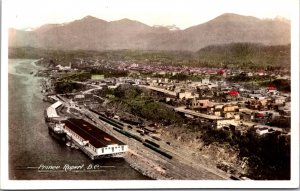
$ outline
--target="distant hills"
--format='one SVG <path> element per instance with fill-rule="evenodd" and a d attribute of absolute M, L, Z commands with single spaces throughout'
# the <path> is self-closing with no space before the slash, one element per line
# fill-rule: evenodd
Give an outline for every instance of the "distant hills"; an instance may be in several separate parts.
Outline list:
<path fill-rule="evenodd" d="M 165 50 L 188 51 L 197 51 L 202 48 L 210 45 L 223 44 L 237 42 L 261 43 L 267 45 L 282 45 L 290 43 L 290 23 L 284 19 L 264 20 L 253 17 L 227 13 L 217 17 L 205 23 L 201 24 L 182 30 L 175 27 L 165 26 L 149 26 L 140 22 L 127 19 L 109 22 L 90 16 L 64 24 L 47 24 L 31 31 L 25 31 L 13 29 L 9 29 L 9 47 L 28 47 L 73 50 L 120 50 L 124 49 L 145 50 Z"/>
<path fill-rule="evenodd" d="M 291 60 L 291 49 L 290 45 L 279 45 L 265 46 L 261 44 L 245 43 L 232 43 L 228 44 L 216 45 L 211 45 L 201 49 L 195 53 L 198 57 L 199 62 L 206 63 L 210 66 L 218 66 L 227 67 L 238 66 L 242 68 L 277 68 L 289 68 Z"/>

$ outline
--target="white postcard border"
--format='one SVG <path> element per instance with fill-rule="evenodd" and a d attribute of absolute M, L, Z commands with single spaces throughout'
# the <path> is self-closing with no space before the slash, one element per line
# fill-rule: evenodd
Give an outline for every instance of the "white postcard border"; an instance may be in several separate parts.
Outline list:
<path fill-rule="evenodd" d="M 5 18 L 7 11 L 5 1 L 2 2 L 2 18 L 1 55 L 1 138 L 1 188 L 4 189 L 96 189 L 117 189 L 150 188 L 294 188 L 299 187 L 299 3 L 297 0 L 293 0 L 295 5 L 291 11 L 292 36 L 291 40 L 292 50 L 291 69 L 292 89 L 292 102 L 291 106 L 292 112 L 291 116 L 292 120 L 291 139 L 291 180 L 287 181 L 234 181 L 228 180 L 224 181 L 208 180 L 187 181 L 181 180 L 172 180 L 164 181 L 160 180 L 138 181 L 134 180 L 124 181 L 106 181 L 102 180 L 92 181 L 86 181 L 62 180 L 58 181 L 34 180 L 25 181 L 17 180 L 9 180 L 8 175 L 8 93 L 8 56 L 8 32 L 7 28 L 8 24 Z"/>

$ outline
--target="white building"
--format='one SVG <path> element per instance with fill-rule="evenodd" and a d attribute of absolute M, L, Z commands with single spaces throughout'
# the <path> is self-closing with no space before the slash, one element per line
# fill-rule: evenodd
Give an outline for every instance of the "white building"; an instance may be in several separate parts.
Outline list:
<path fill-rule="evenodd" d="M 67 135 L 73 142 L 79 146 L 79 148 L 89 155 L 93 159 L 99 158 L 107 156 L 121 156 L 128 150 L 128 146 L 114 137 L 108 134 L 96 127 L 86 121 L 81 119 L 71 118 L 70 119 L 63 121 L 64 125 L 64 130 Z"/>
<path fill-rule="evenodd" d="M 62 102 L 58 101 L 56 102 L 46 109 L 46 116 L 47 114 L 46 118 L 56 118 L 60 117 L 57 113 L 56 109 L 62 105 Z"/>
<path fill-rule="evenodd" d="M 199 94 L 190 92 L 182 92 L 178 93 L 178 98 L 181 99 L 185 99 L 183 98 L 188 99 L 199 98 Z"/>
<path fill-rule="evenodd" d="M 221 119 L 216 119 L 215 122 L 216 128 L 219 129 L 225 126 L 233 125 L 236 126 L 237 124 L 237 122 L 233 119 L 223 118 Z"/>

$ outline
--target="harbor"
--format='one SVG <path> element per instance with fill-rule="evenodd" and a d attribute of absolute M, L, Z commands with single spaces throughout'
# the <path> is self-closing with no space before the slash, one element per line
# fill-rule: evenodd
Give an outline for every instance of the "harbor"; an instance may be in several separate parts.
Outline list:
<path fill-rule="evenodd" d="M 17 60 L 9 60 L 9 146 L 9 178 L 15 180 L 46 180 L 53 179 L 57 180 L 61 179 L 70 180 L 99 180 L 110 180 L 114 179 L 119 180 L 130 180 L 128 179 L 145 180 L 150 178 L 144 176 L 134 169 L 122 158 L 106 158 L 93 161 L 77 149 L 72 149 L 49 135 L 47 125 L 44 120 L 44 110 L 50 106 L 50 104 L 42 101 L 43 96 L 41 92 L 41 84 L 42 78 L 33 76 L 41 67 L 31 64 L 36 60 L 27 60 L 19 59 Z M 86 168 L 90 165 L 95 166 L 99 166 L 100 171 L 85 171 L 83 173 L 71 171 L 60 173 L 56 171 L 44 171 L 40 172 L 37 168 L 41 165 L 48 166 L 63 166 L 67 164 L 75 166 L 84 164 Z M 29 73 L 34 72 L 33 75 Z"/>

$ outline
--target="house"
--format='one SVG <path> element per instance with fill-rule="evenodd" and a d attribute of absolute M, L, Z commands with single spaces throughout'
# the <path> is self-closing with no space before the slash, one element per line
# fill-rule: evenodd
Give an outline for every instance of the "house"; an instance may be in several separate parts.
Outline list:
<path fill-rule="evenodd" d="M 78 94 L 74 96 L 74 101 L 82 101 L 85 97 L 85 95 L 83 94 Z"/>
<path fill-rule="evenodd" d="M 212 89 L 213 88 L 218 88 L 220 86 L 218 84 L 214 83 L 209 83 L 208 86 L 208 88 Z"/>
<path fill-rule="evenodd" d="M 225 70 L 222 69 L 218 71 L 217 74 L 221 76 L 226 76 Z"/>
<path fill-rule="evenodd" d="M 266 98 L 259 93 L 255 93 L 253 94 L 248 94 L 248 98 L 259 100 L 264 99 Z"/>
<path fill-rule="evenodd" d="M 222 104 L 218 104 L 214 106 L 214 111 L 213 109 L 214 115 L 219 116 L 221 116 L 223 111 L 223 105 Z"/>
<path fill-rule="evenodd" d="M 253 73 L 249 72 L 248 71 L 247 76 L 252 77 L 253 75 Z"/>
<path fill-rule="evenodd" d="M 241 108 L 239 114 L 240 112 L 240 119 L 246 121 L 252 121 L 254 119 L 254 115 L 252 111 L 253 110 L 250 110 L 246 108 Z"/>
<path fill-rule="evenodd" d="M 276 88 L 272 86 L 270 86 L 266 87 L 266 89 L 267 93 L 272 95 L 276 95 L 278 92 Z"/>
<path fill-rule="evenodd" d="M 187 92 L 179 92 L 178 94 L 178 98 L 181 99 L 188 99 L 195 98 L 199 98 L 199 94 L 197 93 L 189 92 L 185 91 Z"/>
<path fill-rule="evenodd" d="M 260 135 L 262 135 L 268 133 L 269 133 L 269 129 L 266 127 L 260 127 L 256 129 L 256 133 Z"/>
<path fill-rule="evenodd" d="M 237 105 L 228 104 L 223 106 L 223 111 L 224 113 L 233 112 L 238 112 L 239 110 L 239 106 Z"/>
<path fill-rule="evenodd" d="M 202 84 L 209 84 L 210 82 L 209 78 L 203 78 L 201 81 Z"/>
<path fill-rule="evenodd" d="M 150 82 L 149 81 L 150 86 L 157 86 L 158 84 L 158 79 L 153 79 L 149 80 Z"/>
<path fill-rule="evenodd" d="M 238 92 L 234 90 L 230 90 L 228 93 L 229 95 L 234 96 L 239 96 L 239 92 Z"/>
<path fill-rule="evenodd" d="M 230 118 L 221 118 L 223 119 L 218 119 L 214 120 L 214 124 L 217 129 L 219 129 L 223 127 L 232 125 L 237 126 L 237 123 L 234 119 Z"/>
<path fill-rule="evenodd" d="M 286 101 L 286 97 L 280 96 L 275 96 L 277 97 L 273 97 L 272 100 L 274 103 L 274 104 L 279 105 L 284 105 L 285 101 Z"/>
<path fill-rule="evenodd" d="M 271 120 L 273 114 L 268 112 L 257 112 L 255 113 L 254 114 L 254 121 L 257 122 L 262 123 L 266 123 Z"/>
<path fill-rule="evenodd" d="M 280 114 L 290 116 L 291 114 L 291 102 L 287 102 L 283 105 L 285 106 L 282 106 L 278 107 L 278 110 Z"/>
<path fill-rule="evenodd" d="M 260 112 L 256 113 L 255 114 L 255 118 L 261 118 L 265 117 L 265 114 L 263 113 L 258 113 Z"/>
<path fill-rule="evenodd" d="M 208 99 L 198 99 L 194 98 L 190 100 L 187 107 L 191 109 L 204 109 L 209 107 L 209 103 L 210 103 Z"/>
<path fill-rule="evenodd" d="M 224 105 L 223 108 L 222 114 L 220 114 L 226 118 L 233 118 L 237 120 L 241 119 L 240 118 L 239 110 L 239 106 L 237 105 L 227 104 L 229 105 Z"/>
<path fill-rule="evenodd" d="M 240 114 L 238 113 L 225 113 L 224 116 L 226 118 L 234 118 L 236 120 L 240 120 Z"/>
<path fill-rule="evenodd" d="M 269 108 L 267 108 L 268 100 L 266 99 L 260 99 L 262 100 L 258 100 L 257 103 L 257 109 L 260 110 L 265 110 Z"/>
<path fill-rule="evenodd" d="M 265 88 L 269 91 L 274 90 L 276 90 L 276 88 L 272 86 L 269 86 Z"/>
<path fill-rule="evenodd" d="M 239 92 L 234 90 L 230 90 L 229 92 L 228 90 L 228 95 L 226 96 L 226 100 L 229 101 L 229 100 L 236 101 L 237 100 L 239 96 Z"/>

